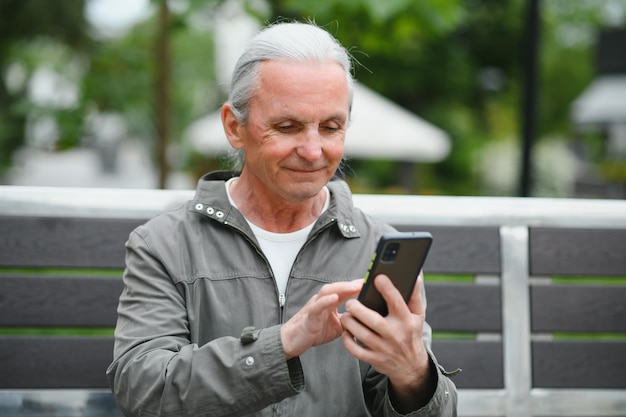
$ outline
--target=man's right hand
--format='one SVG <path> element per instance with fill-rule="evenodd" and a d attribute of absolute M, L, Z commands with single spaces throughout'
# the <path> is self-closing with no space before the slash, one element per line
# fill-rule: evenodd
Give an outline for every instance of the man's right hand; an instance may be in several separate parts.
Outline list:
<path fill-rule="evenodd" d="M 286 358 L 290 359 L 299 356 L 311 347 L 327 343 L 341 336 L 344 330 L 341 323 L 341 315 L 337 310 L 340 305 L 350 298 L 356 297 L 362 288 L 363 280 L 332 283 L 324 286 L 306 303 L 304 307 L 283 325 L 281 329 L 281 338 Z"/>

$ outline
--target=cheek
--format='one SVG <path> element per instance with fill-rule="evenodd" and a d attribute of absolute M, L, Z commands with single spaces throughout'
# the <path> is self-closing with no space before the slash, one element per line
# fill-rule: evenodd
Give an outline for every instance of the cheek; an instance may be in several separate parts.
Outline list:
<path fill-rule="evenodd" d="M 269 134 L 262 129 L 255 126 L 252 126 L 246 139 L 245 144 L 246 153 L 250 153 L 250 156 L 258 159 L 262 155 L 271 156 L 285 151 L 281 149 L 286 147 L 286 145 Z"/>
<path fill-rule="evenodd" d="M 268 166 L 278 164 L 283 160 L 288 158 L 294 153 L 294 147 L 287 141 L 269 140 L 262 143 L 257 143 L 253 148 L 248 148 L 246 153 L 248 158 L 256 164 Z"/>
<path fill-rule="evenodd" d="M 282 159 L 287 157 L 294 152 L 296 148 L 294 144 L 294 141 L 282 138 L 275 140 L 269 140 L 262 145 L 259 150 L 261 152 L 267 156 L 273 159 Z"/>
<path fill-rule="evenodd" d="M 335 160 L 340 161 L 344 154 L 344 139 L 335 139 L 328 142 L 324 144 L 323 152 L 328 160 Z"/>

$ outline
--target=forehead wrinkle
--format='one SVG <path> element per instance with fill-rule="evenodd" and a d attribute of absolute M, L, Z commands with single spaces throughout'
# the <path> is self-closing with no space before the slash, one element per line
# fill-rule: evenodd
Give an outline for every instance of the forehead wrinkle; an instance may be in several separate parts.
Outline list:
<path fill-rule="evenodd" d="M 286 114 L 270 118 L 267 122 L 271 125 L 278 124 L 285 121 L 292 121 L 298 123 L 304 124 L 313 123 L 317 123 L 321 124 L 329 122 L 335 122 L 341 126 L 345 126 L 347 122 L 347 117 L 341 114 L 337 114 L 318 120 L 320 121 L 312 120 L 314 121 L 309 121 L 302 117 L 288 113 Z"/>
<path fill-rule="evenodd" d="M 268 70 L 276 65 L 286 64 L 280 61 L 263 61 L 259 68 L 259 74 L 255 88 L 255 92 L 251 98 L 251 105 L 254 101 L 274 114 L 267 114 L 266 122 L 273 124 L 288 120 L 300 123 L 306 123 L 310 122 L 321 123 L 333 121 L 343 125 L 347 124 L 350 116 L 350 102 L 345 102 L 345 109 L 331 106 L 322 93 L 330 93 L 331 90 L 325 89 L 321 91 L 302 91 L 302 77 L 311 69 L 307 66 L 303 67 L 297 63 L 288 63 L 287 67 L 280 70 L 287 70 L 276 80 L 276 73 Z M 320 74 L 327 74 L 326 69 L 322 71 L 313 73 L 316 77 Z M 305 72 L 295 71 L 299 66 Z M 339 80 L 334 79 L 329 82 L 333 84 Z M 295 93 L 293 89 L 300 92 Z M 318 66 L 313 69 L 317 70 Z"/>

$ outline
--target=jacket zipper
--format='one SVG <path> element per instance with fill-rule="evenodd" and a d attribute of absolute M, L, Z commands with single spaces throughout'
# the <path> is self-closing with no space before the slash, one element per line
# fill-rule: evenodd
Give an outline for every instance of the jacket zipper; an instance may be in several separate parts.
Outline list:
<path fill-rule="evenodd" d="M 282 324 L 284 321 L 284 307 L 286 302 L 286 298 L 285 294 L 281 293 L 279 295 L 280 319 L 280 323 Z"/>
<path fill-rule="evenodd" d="M 320 226 L 316 232 L 309 237 L 300 250 L 295 259 L 294 266 L 297 261 L 301 253 L 309 243 L 317 237 L 321 231 L 325 229 L 330 225 L 335 222 L 335 218 L 332 218 L 324 224 Z M 279 293 L 278 296 L 280 312 L 280 323 L 283 324 L 284 322 L 284 308 L 286 304 L 286 295 L 283 293 Z M 267 262 L 269 267 L 269 264 L 266 258 L 266 264 Z M 287 282 L 287 287 L 289 284 Z M 271 271 L 271 265 L 270 268 Z"/>
<path fill-rule="evenodd" d="M 258 247 L 254 241 L 254 240 L 249 237 L 246 232 L 239 227 L 233 224 L 228 222 L 224 222 L 223 224 L 236 230 L 244 236 L 264 259 L 271 272 L 271 267 L 267 259 L 262 252 Z M 311 235 L 309 237 L 302 247 L 300 251 L 301 251 L 324 230 L 332 224 L 336 222 L 336 218 L 331 218 L 323 224 L 319 226 L 317 230 Z M 278 297 L 280 313 L 279 315 L 280 323 L 283 324 L 284 320 L 284 308 L 286 304 L 286 295 L 283 293 L 279 293 Z M 299 252 L 294 263 L 295 263 L 300 255 Z"/>

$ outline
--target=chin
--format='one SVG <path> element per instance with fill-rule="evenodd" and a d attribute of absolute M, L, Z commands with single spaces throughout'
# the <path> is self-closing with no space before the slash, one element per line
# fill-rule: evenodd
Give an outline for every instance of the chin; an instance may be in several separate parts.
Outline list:
<path fill-rule="evenodd" d="M 305 184 L 295 184 L 290 188 L 288 192 L 291 197 L 295 200 L 301 200 L 301 201 L 316 197 L 322 189 L 325 184 L 320 185 L 316 183 L 307 183 Z"/>

